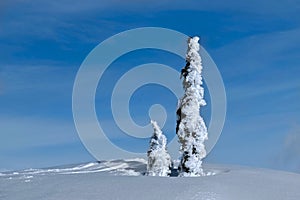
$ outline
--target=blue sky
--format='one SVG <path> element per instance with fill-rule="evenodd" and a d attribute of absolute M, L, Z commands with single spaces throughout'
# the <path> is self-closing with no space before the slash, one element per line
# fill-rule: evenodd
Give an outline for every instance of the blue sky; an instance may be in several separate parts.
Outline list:
<path fill-rule="evenodd" d="M 295 0 L 283 1 L 260 0 L 248 1 L 184 1 L 132 1 L 105 0 L 100 2 L 91 0 L 85 2 L 64 0 L 56 3 L 47 0 L 40 2 L 15 0 L 17 1 L 1 1 L 0 6 L 0 158 L 0 170 L 42 167 L 89 161 L 94 159 L 87 151 L 79 139 L 72 119 L 72 89 L 76 74 L 83 60 L 94 47 L 107 38 L 119 32 L 138 27 L 153 26 L 169 28 L 191 35 L 200 35 L 202 44 L 216 62 L 224 81 L 227 95 L 227 115 L 224 129 L 219 141 L 206 160 L 208 162 L 256 166 L 300 172 L 300 81 L 299 77 L 300 33 L 299 2 Z M 103 80 L 108 86 L 101 94 L 97 93 L 97 109 L 106 111 L 100 117 L 108 125 L 112 123 L 111 114 L 105 103 L 115 80 L 123 73 L 136 65 L 154 61 L 170 65 L 177 69 L 182 67 L 184 61 L 164 52 L 146 50 L 134 52 L 119 59 L 111 66 Z M 143 124 L 147 122 L 147 110 L 150 104 L 161 99 L 151 99 L 147 94 L 157 91 L 168 103 L 168 112 L 172 112 L 176 99 L 158 87 L 150 88 L 148 86 L 136 92 L 132 104 L 139 105 L 132 108 L 132 114 L 137 123 Z M 169 135 L 172 131 L 172 118 L 164 129 Z M 203 110 L 205 116 L 209 115 L 209 106 Z M 119 70 L 118 64 L 125 66 Z"/>

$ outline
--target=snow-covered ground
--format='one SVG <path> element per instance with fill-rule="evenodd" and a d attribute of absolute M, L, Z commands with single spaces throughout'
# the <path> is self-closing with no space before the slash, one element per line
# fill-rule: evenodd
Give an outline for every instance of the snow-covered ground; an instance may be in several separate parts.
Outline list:
<path fill-rule="evenodd" d="M 13 172 L 4 172 L 0 173 L 0 200 L 59 200 L 89 199 L 93 200 L 97 199 L 110 200 L 124 199 L 133 200 L 142 199 L 183 200 L 188 199 L 211 200 L 257 200 L 261 199 L 278 200 L 300 199 L 300 174 L 262 169 L 258 169 L 232 166 L 210 165 L 204 165 L 204 171 L 209 175 L 204 177 L 154 177 L 144 176 L 146 168 L 146 161 L 143 159 L 132 159 L 128 160 L 120 160 L 97 162 L 44 169 L 31 169 Z"/>

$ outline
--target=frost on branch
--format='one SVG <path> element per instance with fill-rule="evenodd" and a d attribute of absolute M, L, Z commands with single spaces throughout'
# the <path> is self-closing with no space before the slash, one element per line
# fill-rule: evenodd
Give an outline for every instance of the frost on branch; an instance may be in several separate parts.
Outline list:
<path fill-rule="evenodd" d="M 204 94 L 204 90 L 202 86 L 202 67 L 201 58 L 198 52 L 200 47 L 198 37 L 194 37 L 188 39 L 188 48 L 186 58 L 186 65 L 181 72 L 181 77 L 183 80 L 184 95 L 179 101 L 177 111 L 177 123 L 176 132 L 180 143 L 181 161 L 179 167 L 179 172 L 181 176 L 199 176 L 204 175 L 202 167 L 202 159 L 206 156 L 206 152 L 204 144 L 208 137 L 207 129 L 204 121 L 200 114 L 200 107 L 205 105 Z"/>
<path fill-rule="evenodd" d="M 156 121 L 151 121 L 152 127 L 153 125 L 154 131 L 153 136 L 151 137 L 149 149 L 147 153 L 148 157 L 147 174 L 150 176 L 167 176 L 171 173 L 170 169 L 171 165 L 171 158 L 167 151 L 166 147 L 167 143 L 167 140 L 165 136 L 162 132 Z"/>

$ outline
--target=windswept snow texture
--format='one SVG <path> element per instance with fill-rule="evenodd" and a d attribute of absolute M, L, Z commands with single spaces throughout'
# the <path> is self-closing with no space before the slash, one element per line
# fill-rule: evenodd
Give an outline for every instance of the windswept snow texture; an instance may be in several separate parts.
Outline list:
<path fill-rule="evenodd" d="M 268 200 L 300 200 L 300 174 L 291 173 L 261 169 L 212 165 L 203 165 L 205 173 L 212 176 L 194 177 L 156 177 L 142 176 L 146 171 L 146 161 L 142 159 L 132 159 L 130 160 L 119 160 L 98 162 L 69 166 L 45 169 L 32 169 L 15 172 L 4 172 L 0 173 L 0 200 L 55 200 L 59 199 L 68 200 L 96 199 L 105 200 L 127 199 L 134 200 L 147 199 L 178 200 L 259 200 L 263 199 Z"/>

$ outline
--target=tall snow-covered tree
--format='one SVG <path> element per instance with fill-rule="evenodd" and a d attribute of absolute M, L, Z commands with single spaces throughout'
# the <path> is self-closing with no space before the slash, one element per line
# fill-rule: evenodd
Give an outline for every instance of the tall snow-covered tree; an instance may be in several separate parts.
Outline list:
<path fill-rule="evenodd" d="M 204 175 L 202 167 L 202 159 L 206 156 L 206 152 L 204 143 L 208 137 L 207 128 L 203 119 L 200 115 L 200 107 L 206 105 L 204 98 L 204 90 L 202 86 L 202 62 L 199 53 L 200 46 L 198 42 L 200 37 L 193 37 L 188 39 L 188 48 L 186 56 L 186 65 L 181 72 L 181 77 L 183 80 L 184 95 L 179 101 L 177 111 L 177 123 L 176 132 L 180 143 L 181 161 L 179 167 L 180 176 L 199 176 Z"/>
<path fill-rule="evenodd" d="M 151 136 L 149 151 L 148 149 L 147 156 L 148 154 L 147 174 L 150 176 L 168 176 L 172 172 L 170 171 L 171 165 L 171 158 L 167 151 L 167 141 L 166 137 L 162 132 L 156 121 L 151 121 L 151 123 L 153 127 L 154 131 L 152 138 Z"/>

